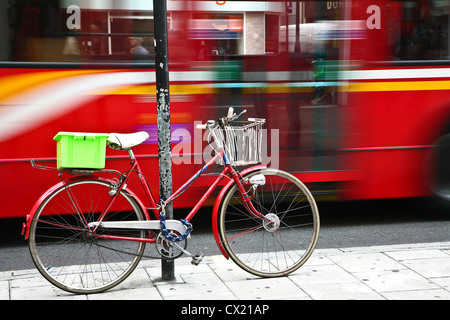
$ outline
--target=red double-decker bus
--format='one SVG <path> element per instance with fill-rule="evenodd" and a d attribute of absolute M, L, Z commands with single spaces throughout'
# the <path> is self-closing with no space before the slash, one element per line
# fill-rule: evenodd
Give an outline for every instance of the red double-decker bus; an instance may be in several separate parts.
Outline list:
<path fill-rule="evenodd" d="M 423 1 L 354 1 L 168 1 L 169 57 L 174 187 L 178 186 L 196 171 L 206 156 L 204 136 L 194 129 L 194 121 L 204 121 L 221 116 L 231 105 L 235 110 L 246 109 L 248 116 L 268 118 L 268 150 L 265 159 L 269 166 L 276 166 L 293 173 L 309 185 L 319 200 L 333 199 L 346 200 L 434 196 L 446 202 L 450 197 L 450 176 L 447 172 L 447 159 L 450 155 L 450 92 L 449 5 L 447 1 L 431 0 Z M 55 173 L 31 168 L 31 158 L 39 165 L 55 167 L 56 147 L 52 140 L 58 131 L 117 132 L 149 131 L 151 137 L 147 143 L 135 148 L 154 193 L 158 194 L 155 74 L 153 43 L 153 9 L 151 1 L 25 1 L 17 0 L 0 3 L 0 130 L 1 218 L 26 216 L 38 196 L 57 181 Z M 209 177 L 199 180 L 174 203 L 176 207 L 189 207 L 193 198 L 209 185 Z M 122 168 L 127 158 L 114 150 L 107 150 L 107 167 Z"/>

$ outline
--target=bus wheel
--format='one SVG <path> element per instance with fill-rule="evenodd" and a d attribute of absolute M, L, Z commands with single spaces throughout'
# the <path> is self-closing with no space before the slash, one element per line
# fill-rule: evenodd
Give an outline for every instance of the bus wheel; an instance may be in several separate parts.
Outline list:
<path fill-rule="evenodd" d="M 442 208 L 447 210 L 450 209 L 450 133 L 447 133 L 437 140 L 427 154 L 425 164 L 425 178 L 429 188 L 434 196 L 434 202 Z"/>

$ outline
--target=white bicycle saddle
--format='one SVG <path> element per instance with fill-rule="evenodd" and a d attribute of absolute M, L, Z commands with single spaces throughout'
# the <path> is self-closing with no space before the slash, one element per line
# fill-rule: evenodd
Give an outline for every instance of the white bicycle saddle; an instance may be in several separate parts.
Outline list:
<path fill-rule="evenodd" d="M 139 132 L 127 134 L 111 133 L 107 139 L 107 145 L 112 148 L 118 150 L 127 150 L 142 143 L 149 138 L 149 134 L 144 131 Z"/>

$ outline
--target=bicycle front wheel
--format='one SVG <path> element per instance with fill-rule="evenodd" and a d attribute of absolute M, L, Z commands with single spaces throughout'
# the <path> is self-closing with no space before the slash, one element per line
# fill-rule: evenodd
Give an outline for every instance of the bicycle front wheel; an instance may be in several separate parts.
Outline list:
<path fill-rule="evenodd" d="M 252 198 L 251 202 L 257 211 L 262 214 L 263 218 L 249 212 L 244 205 L 241 194 L 236 185 L 232 186 L 226 194 L 222 203 L 219 219 L 219 230 L 221 239 L 225 249 L 233 261 L 246 271 L 261 277 L 277 277 L 286 275 L 296 270 L 305 263 L 314 250 L 319 235 L 319 216 L 317 206 L 311 193 L 301 181 L 289 173 L 273 169 L 262 169 L 246 176 L 247 179 L 257 175 L 263 175 L 265 179 L 265 184 L 257 186 L 256 190 L 252 193 L 253 186 L 249 184 L 243 186 L 249 189 L 248 193 Z"/>
<path fill-rule="evenodd" d="M 141 258 L 145 247 L 145 243 L 140 242 L 106 239 L 98 238 L 103 233 L 99 228 L 94 235 L 90 231 L 87 225 L 91 222 L 95 222 L 110 200 L 111 183 L 101 180 L 80 180 L 61 187 L 48 196 L 37 210 L 30 227 L 29 247 L 34 263 L 42 275 L 53 284 L 61 289 L 75 293 L 97 293 L 108 289 L 120 283 L 134 270 Z M 121 191 L 115 200 L 104 221 L 144 220 L 145 218 L 140 207 L 128 193 Z M 102 231 L 108 235 L 143 238 L 149 232 L 134 230 L 108 230 Z"/>

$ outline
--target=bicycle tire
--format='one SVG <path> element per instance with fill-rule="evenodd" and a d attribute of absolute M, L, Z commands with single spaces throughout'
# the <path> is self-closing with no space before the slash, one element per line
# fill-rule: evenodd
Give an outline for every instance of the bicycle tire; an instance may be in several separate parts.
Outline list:
<path fill-rule="evenodd" d="M 60 187 L 45 198 L 35 214 L 30 226 L 29 247 L 33 261 L 41 274 L 56 287 L 69 292 L 85 294 L 102 292 L 117 285 L 127 278 L 139 263 L 145 248 L 145 243 L 130 241 L 99 239 L 89 233 L 87 223 L 94 222 L 99 215 L 99 211 L 104 209 L 107 201 L 111 197 L 108 193 L 111 189 L 111 183 L 101 180 L 80 180 Z M 145 220 L 142 210 L 132 196 L 122 190 L 118 195 L 104 221 Z M 149 232 L 136 230 L 118 231 L 108 230 L 107 234 L 121 236 L 146 237 Z M 97 229 L 97 234 L 103 232 Z"/>
<path fill-rule="evenodd" d="M 314 249 L 318 239 L 320 225 L 318 209 L 315 201 L 310 191 L 299 179 L 284 171 L 273 169 L 264 169 L 247 174 L 244 178 L 250 178 L 256 175 L 264 175 L 266 182 L 264 186 L 258 186 L 251 201 L 255 208 L 271 221 L 253 217 L 245 207 L 236 184 L 231 187 L 224 197 L 218 219 L 220 236 L 224 247 L 229 256 L 239 267 L 252 274 L 262 277 L 277 277 L 284 276 L 298 269 L 308 260 Z M 243 186 L 251 190 L 252 186 L 248 183 Z"/>

